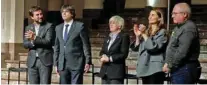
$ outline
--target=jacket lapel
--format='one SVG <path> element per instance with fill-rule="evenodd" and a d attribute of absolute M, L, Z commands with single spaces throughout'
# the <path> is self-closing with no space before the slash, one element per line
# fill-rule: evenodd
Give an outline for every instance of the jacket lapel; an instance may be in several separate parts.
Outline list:
<path fill-rule="evenodd" d="M 110 47 L 109 50 L 110 52 L 110 50 L 116 43 L 117 42 L 121 39 L 120 38 L 121 31 L 117 36 L 116 38 Z M 108 47 L 108 46 L 107 45 L 107 47 Z"/>
<path fill-rule="evenodd" d="M 37 37 L 38 36 L 43 36 L 41 35 L 45 32 L 43 30 L 47 28 L 43 28 L 46 26 L 44 25 L 40 25 L 38 33 Z"/>
<path fill-rule="evenodd" d="M 105 46 L 104 46 L 106 51 L 109 51 L 108 48 L 110 41 L 110 37 L 109 35 L 107 39 L 106 37 L 106 42 Z"/>
<path fill-rule="evenodd" d="M 60 37 L 62 41 L 64 41 L 63 37 L 63 33 L 64 25 L 63 23 L 59 26 L 61 27 L 57 29 L 61 30 L 59 31 L 60 33 Z"/>
<path fill-rule="evenodd" d="M 140 56 L 145 50 L 144 45 L 145 44 L 143 40 L 140 44 L 139 48 L 140 48 L 139 52 Z"/>
<path fill-rule="evenodd" d="M 29 31 L 30 30 L 34 32 L 35 32 L 35 27 L 33 23 L 32 25 L 31 23 Z M 27 29 L 27 31 L 28 31 L 28 30 Z"/>

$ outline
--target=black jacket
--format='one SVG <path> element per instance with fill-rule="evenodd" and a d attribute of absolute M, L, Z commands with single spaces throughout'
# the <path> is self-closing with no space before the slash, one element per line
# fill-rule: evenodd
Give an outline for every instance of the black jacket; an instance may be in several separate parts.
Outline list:
<path fill-rule="evenodd" d="M 104 63 L 103 63 L 100 71 L 100 75 L 103 79 L 104 76 L 106 76 L 110 79 L 123 79 L 125 75 L 126 71 L 125 73 L 125 59 L 127 58 L 129 50 L 130 40 L 129 35 L 125 34 L 122 32 L 120 32 L 117 36 L 115 40 L 112 44 L 110 48 L 109 49 L 108 51 L 109 40 L 110 38 L 109 36 L 105 38 L 103 46 L 100 52 L 100 56 L 103 56 L 101 55 L 105 54 L 109 57 L 111 57 L 113 61 L 112 62 Z"/>

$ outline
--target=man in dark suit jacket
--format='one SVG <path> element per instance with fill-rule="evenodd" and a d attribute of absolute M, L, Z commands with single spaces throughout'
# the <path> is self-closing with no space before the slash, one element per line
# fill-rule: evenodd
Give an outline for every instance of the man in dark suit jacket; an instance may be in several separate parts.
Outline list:
<path fill-rule="evenodd" d="M 51 23 L 48 23 L 43 20 L 43 12 L 41 8 L 37 6 L 34 6 L 29 10 L 29 14 L 34 22 L 26 27 L 25 31 L 24 40 L 23 44 L 26 49 L 29 49 L 28 57 L 27 61 L 29 78 L 29 82 L 32 84 L 50 84 L 51 82 L 51 77 L 53 62 L 53 51 L 52 47 L 53 35 L 53 29 L 54 29 Z"/>
<path fill-rule="evenodd" d="M 71 6 L 67 5 L 63 5 L 61 9 L 62 17 L 64 21 L 65 22 L 57 26 L 56 27 L 56 32 L 55 49 L 55 56 L 54 54 L 55 60 L 55 64 L 57 67 L 57 72 L 59 73 L 60 77 L 60 84 L 82 84 L 83 82 L 83 71 L 87 72 L 89 70 L 91 61 L 91 51 L 88 33 L 87 28 L 84 28 L 84 27 L 83 23 L 76 21 L 74 21 L 75 15 L 75 9 Z"/>

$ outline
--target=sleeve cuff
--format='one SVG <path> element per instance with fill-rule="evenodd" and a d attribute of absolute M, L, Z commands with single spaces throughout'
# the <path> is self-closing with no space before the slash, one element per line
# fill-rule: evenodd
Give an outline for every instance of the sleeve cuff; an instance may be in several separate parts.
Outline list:
<path fill-rule="evenodd" d="M 133 49 L 137 47 L 138 46 L 140 45 L 138 43 L 136 46 L 136 40 L 134 41 L 130 44 L 130 48 L 134 48 Z"/>
<path fill-rule="evenodd" d="M 110 62 L 113 62 L 112 56 L 110 56 L 109 59 Z"/>
<path fill-rule="evenodd" d="M 32 46 L 34 47 L 35 46 L 33 41 L 31 41 Z"/>

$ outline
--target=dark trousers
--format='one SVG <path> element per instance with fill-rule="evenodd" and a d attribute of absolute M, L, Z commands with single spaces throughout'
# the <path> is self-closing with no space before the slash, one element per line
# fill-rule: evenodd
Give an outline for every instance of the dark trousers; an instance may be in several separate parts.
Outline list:
<path fill-rule="evenodd" d="M 142 83 L 145 84 L 164 84 L 165 74 L 164 72 L 157 72 L 159 73 L 155 73 L 149 76 L 143 77 L 142 78 Z"/>
<path fill-rule="evenodd" d="M 68 67 L 70 66 L 67 66 L 67 63 L 64 68 L 64 70 L 60 71 L 59 70 L 60 78 L 60 84 L 83 84 L 83 71 L 79 71 L 78 69 L 78 71 L 74 70 L 72 70 Z"/>
<path fill-rule="evenodd" d="M 29 81 L 30 84 L 50 84 L 51 82 L 52 67 L 53 66 L 47 66 L 43 65 L 39 58 L 36 58 L 36 61 L 34 66 L 33 67 L 29 67 L 28 69 Z"/>
<path fill-rule="evenodd" d="M 201 72 L 201 69 L 199 65 L 193 64 L 186 64 L 186 65 L 179 68 L 171 73 L 171 80 L 172 84 L 193 84 L 197 83 L 198 79 L 199 80 Z"/>
<path fill-rule="evenodd" d="M 102 84 L 124 84 L 124 79 L 110 79 L 106 76 L 105 75 L 102 79 Z"/>

